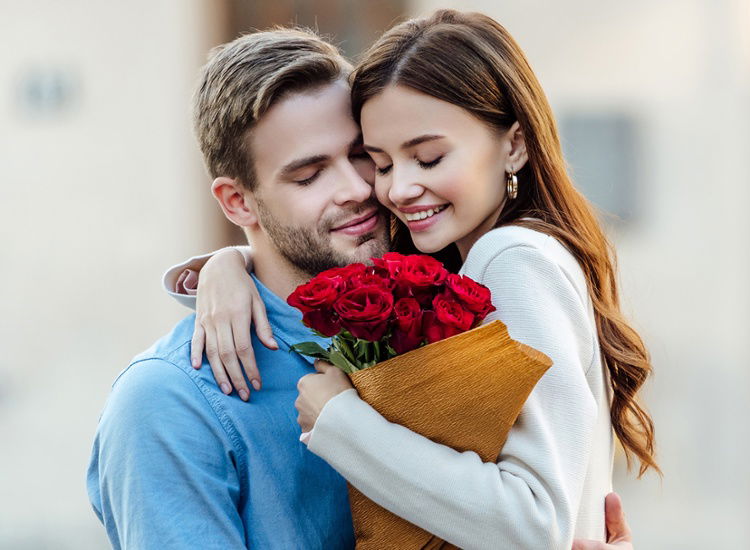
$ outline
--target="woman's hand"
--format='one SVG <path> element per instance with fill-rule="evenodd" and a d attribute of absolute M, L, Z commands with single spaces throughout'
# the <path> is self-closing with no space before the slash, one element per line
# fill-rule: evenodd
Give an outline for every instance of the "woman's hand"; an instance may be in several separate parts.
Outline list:
<path fill-rule="evenodd" d="M 233 386 L 244 401 L 249 401 L 250 391 L 241 370 L 240 363 L 256 391 L 261 388 L 261 378 L 255 361 L 250 334 L 250 325 L 254 322 L 257 336 L 268 349 L 278 349 L 266 313 L 265 307 L 255 284 L 246 271 L 245 260 L 241 253 L 234 249 L 226 249 L 215 254 L 201 270 L 198 285 L 195 325 L 191 348 L 191 362 L 194 368 L 200 368 L 204 349 L 217 383 L 225 394 L 230 394 Z"/>
<path fill-rule="evenodd" d="M 317 373 L 308 374 L 299 379 L 297 386 L 299 395 L 294 405 L 298 412 L 298 423 L 304 432 L 311 431 L 322 409 L 329 400 L 343 391 L 354 387 L 347 376 L 342 370 L 327 362 L 318 359 L 314 362 Z"/>

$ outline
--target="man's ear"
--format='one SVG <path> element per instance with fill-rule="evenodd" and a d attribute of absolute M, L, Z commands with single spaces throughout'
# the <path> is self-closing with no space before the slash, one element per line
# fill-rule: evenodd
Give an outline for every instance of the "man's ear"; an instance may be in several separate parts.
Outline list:
<path fill-rule="evenodd" d="M 528 160 L 528 156 L 523 132 L 518 121 L 515 121 L 506 134 L 509 144 L 508 165 L 506 168 L 506 173 L 511 171 L 515 173 L 521 170 Z"/>
<path fill-rule="evenodd" d="M 252 227 L 258 223 L 257 210 L 252 196 L 252 192 L 248 191 L 237 179 L 226 177 L 217 177 L 212 184 L 211 191 L 221 207 L 226 217 L 235 224 L 242 227 Z"/>

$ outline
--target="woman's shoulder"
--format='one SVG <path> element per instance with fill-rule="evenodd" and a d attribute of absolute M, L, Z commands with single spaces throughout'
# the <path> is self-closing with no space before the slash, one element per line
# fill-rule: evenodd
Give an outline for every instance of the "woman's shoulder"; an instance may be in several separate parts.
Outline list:
<path fill-rule="evenodd" d="M 517 225 L 508 225 L 490 230 L 479 238 L 468 252 L 464 267 L 469 268 L 473 266 L 479 266 L 486 265 L 495 258 L 511 250 L 520 248 L 525 249 L 531 249 L 539 254 L 553 261 L 567 263 L 568 258 L 577 263 L 568 250 L 555 238 L 549 234 L 526 227 Z"/>
<path fill-rule="evenodd" d="M 481 282 L 490 266 L 494 263 L 513 262 L 515 268 L 520 271 L 542 269 L 547 272 L 551 271 L 547 267 L 555 266 L 557 271 L 575 287 L 578 294 L 583 298 L 588 294 L 586 279 L 579 263 L 566 247 L 554 237 L 546 233 L 518 225 L 508 225 L 491 230 L 478 239 L 469 251 L 461 272 Z"/>

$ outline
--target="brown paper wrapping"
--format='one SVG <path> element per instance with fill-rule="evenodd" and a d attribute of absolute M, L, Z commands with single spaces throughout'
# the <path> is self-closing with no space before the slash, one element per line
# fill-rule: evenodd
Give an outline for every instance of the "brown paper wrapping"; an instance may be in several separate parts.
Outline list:
<path fill-rule="evenodd" d="M 530 392 L 552 363 L 546 355 L 511 339 L 504 324 L 498 320 L 475 329 L 409 352 L 349 375 L 361 398 L 389 421 L 402 425 L 434 441 L 451 447 L 460 452 L 471 450 L 476 452 L 484 462 L 496 462 L 508 434 Z M 452 549 L 456 547 L 384 509 L 349 484 L 349 496 L 358 550 L 418 550 Z"/>

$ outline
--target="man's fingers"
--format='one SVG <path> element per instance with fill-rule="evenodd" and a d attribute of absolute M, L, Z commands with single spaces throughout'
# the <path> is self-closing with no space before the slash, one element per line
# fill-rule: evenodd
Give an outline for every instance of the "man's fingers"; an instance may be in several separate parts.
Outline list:
<path fill-rule="evenodd" d="M 232 388 L 222 363 L 219 356 L 216 334 L 212 327 L 204 328 L 205 334 L 205 352 L 215 379 L 222 392 L 227 395 L 231 393 Z"/>
<path fill-rule="evenodd" d="M 203 328 L 196 317 L 193 335 L 191 342 L 191 365 L 198 370 L 202 364 L 202 360 L 205 338 L 205 332 Z"/>
<path fill-rule="evenodd" d="M 243 319 L 232 324 L 232 330 L 236 352 L 241 362 L 247 376 L 255 390 L 260 390 L 261 386 L 261 379 L 255 358 L 249 331 L 249 319 Z"/>
<path fill-rule="evenodd" d="M 231 325 L 227 323 L 221 323 L 217 329 L 218 349 L 218 354 L 226 372 L 238 394 L 243 401 L 248 401 L 250 396 L 248 387 L 241 369 L 237 356 L 237 352 L 235 348 Z"/>
<path fill-rule="evenodd" d="M 269 322 L 264 304 L 259 295 L 256 292 L 251 299 L 251 308 L 252 322 L 255 326 L 256 333 L 260 341 L 268 348 L 274 350 L 278 349 L 278 344 L 273 337 L 272 329 Z"/>
<path fill-rule="evenodd" d="M 613 492 L 607 495 L 605 499 L 605 511 L 606 523 L 608 534 L 608 542 L 612 543 L 615 542 L 626 541 L 631 542 L 631 531 L 625 519 L 621 500 L 618 494 Z"/>

